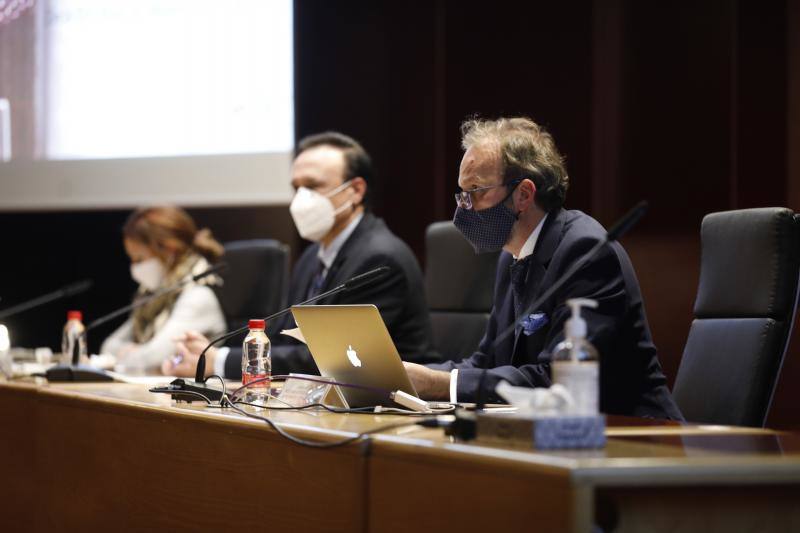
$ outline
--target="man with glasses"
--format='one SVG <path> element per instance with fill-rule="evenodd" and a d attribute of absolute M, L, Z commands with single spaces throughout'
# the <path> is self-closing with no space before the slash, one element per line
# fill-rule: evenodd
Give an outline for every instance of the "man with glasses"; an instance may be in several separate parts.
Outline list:
<path fill-rule="evenodd" d="M 604 413 L 678 419 L 682 417 L 670 394 L 648 328 L 638 282 L 628 256 L 617 242 L 605 247 L 554 294 L 534 310 L 527 307 L 606 234 L 600 224 L 582 212 L 562 209 L 569 181 L 562 158 L 550 134 L 528 118 L 502 118 L 495 121 L 469 120 L 462 127 L 462 146 L 465 151 L 460 168 L 454 223 L 478 253 L 504 250 L 499 259 L 493 307 L 485 335 L 475 353 L 461 361 L 423 366 L 406 362 L 406 369 L 420 396 L 429 399 L 449 399 L 454 402 L 500 401 L 494 391 L 501 379 L 518 386 L 549 387 L 551 383 L 549 356 L 563 339 L 564 324 L 571 314 L 565 303 L 570 298 L 592 298 L 599 303 L 596 309 L 585 308 L 582 313 L 588 324 L 588 337 L 600 353 L 600 408 Z"/>
<path fill-rule="evenodd" d="M 368 186 L 373 173 L 370 157 L 358 142 L 341 133 L 328 132 L 307 137 L 300 141 L 292 169 L 292 185 L 296 191 L 290 210 L 299 234 L 314 243 L 306 249 L 293 268 L 289 293 L 289 303 L 297 303 L 335 287 L 354 276 L 382 266 L 389 266 L 389 274 L 377 282 L 354 290 L 341 292 L 324 300 L 323 304 L 374 304 L 378 308 L 401 357 L 407 361 L 430 362 L 431 328 L 420 267 L 409 247 L 391 232 L 382 220 L 371 214 L 368 205 Z M 271 333 L 273 374 L 319 373 L 306 345 L 277 333 L 282 330 L 297 327 L 289 314 L 268 326 Z M 165 374 L 193 376 L 200 352 L 209 341 L 195 332 L 188 332 L 177 342 L 178 362 L 165 361 L 161 368 Z M 232 379 L 241 378 L 241 349 L 234 348 L 208 349 L 206 371 Z"/>

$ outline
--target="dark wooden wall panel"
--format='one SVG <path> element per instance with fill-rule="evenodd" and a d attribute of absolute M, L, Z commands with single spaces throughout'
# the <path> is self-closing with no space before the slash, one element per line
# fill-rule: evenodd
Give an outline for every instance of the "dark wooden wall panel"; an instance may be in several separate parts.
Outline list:
<path fill-rule="evenodd" d="M 428 220 L 434 220 L 435 203 L 430 200 L 432 173 L 435 166 L 436 80 L 434 47 L 437 37 L 436 3 L 425 1 L 397 2 L 374 2 L 367 0 L 335 2 L 313 0 L 296 2 L 296 132 L 298 138 L 327 129 L 342 131 L 361 141 L 372 156 L 377 170 L 377 178 L 370 187 L 374 211 L 392 221 L 392 228 L 420 254 L 423 247 L 420 239 Z"/>
<path fill-rule="evenodd" d="M 622 114 L 623 118 L 621 141 L 621 176 L 619 194 L 623 199 L 622 205 L 631 205 L 643 198 L 651 202 L 651 211 L 643 222 L 644 228 L 696 231 L 703 215 L 711 211 L 723 210 L 728 207 L 727 191 L 731 169 L 730 155 L 731 101 L 730 75 L 731 3 L 726 1 L 712 2 L 680 2 L 670 4 L 669 9 L 656 9 L 654 3 L 630 1 L 627 5 L 625 32 L 626 45 L 623 50 Z"/>
<path fill-rule="evenodd" d="M 695 234 L 665 233 L 657 235 L 635 231 L 622 241 L 635 267 L 642 291 L 648 319 L 661 362 L 671 388 L 674 382 L 692 320 L 692 310 L 699 280 L 700 248 L 699 238 Z"/>
<path fill-rule="evenodd" d="M 732 186 L 735 192 L 736 206 L 742 208 L 765 206 L 787 205 L 787 180 L 779 178 L 787 176 L 787 57 L 786 6 L 774 2 L 770 4 L 753 0 L 739 2 L 738 27 L 738 61 L 736 85 L 738 99 L 735 112 L 737 117 L 736 160 L 737 164 L 736 181 Z"/>
<path fill-rule="evenodd" d="M 800 2 L 788 2 L 785 32 L 787 36 L 787 85 L 788 89 L 787 100 L 787 159 L 788 205 L 796 211 L 800 211 Z"/>
<path fill-rule="evenodd" d="M 590 173 L 592 73 L 592 4 L 588 1 L 519 3 L 507 1 L 492 2 L 493 9 L 487 9 L 484 1 L 447 3 L 447 65 L 446 120 L 447 176 L 439 179 L 446 179 L 449 192 L 455 192 L 461 156 L 459 126 L 464 119 L 474 115 L 491 118 L 502 116 L 526 115 L 532 118 L 551 132 L 567 162 L 567 167 L 572 180 L 568 195 L 570 204 L 575 208 L 590 210 L 591 194 Z M 446 206 L 450 215 L 455 208 L 449 194 Z"/>

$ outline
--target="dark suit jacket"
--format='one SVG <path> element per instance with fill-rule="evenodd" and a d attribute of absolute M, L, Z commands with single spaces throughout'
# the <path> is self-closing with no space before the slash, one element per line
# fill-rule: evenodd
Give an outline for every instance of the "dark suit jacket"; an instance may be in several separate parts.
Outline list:
<path fill-rule="evenodd" d="M 545 313 L 550 321 L 527 336 L 522 330 L 496 342 L 496 337 L 515 321 L 510 273 L 513 256 L 504 252 L 499 259 L 494 295 L 494 303 L 486 333 L 476 353 L 458 363 L 449 362 L 432 367 L 444 370 L 458 369 L 458 401 L 475 401 L 480 388 L 486 401 L 499 401 L 493 391 L 498 382 L 503 379 L 514 385 L 550 387 L 551 383 L 549 355 L 563 338 L 564 323 L 571 316 L 565 300 L 579 297 L 595 299 L 599 305 L 597 309 L 584 308 L 582 313 L 588 324 L 588 337 L 600 354 L 600 407 L 604 413 L 662 418 L 683 419 L 670 394 L 651 337 L 637 279 L 626 252 L 617 242 L 605 247 L 550 298 L 532 312 Z M 560 210 L 551 213 L 546 219 L 532 255 L 526 279 L 523 300 L 526 308 L 577 260 L 606 235 L 600 223 L 580 211 Z"/>
<path fill-rule="evenodd" d="M 430 348 L 432 335 L 421 271 L 414 255 L 405 243 L 393 234 L 382 220 L 367 212 L 339 251 L 327 275 L 320 293 L 333 288 L 354 276 L 384 265 L 390 268 L 388 275 L 376 283 L 351 291 L 341 292 L 317 303 L 324 304 L 374 304 L 378 308 L 399 353 L 404 360 L 422 363 L 432 362 L 434 355 Z M 272 371 L 274 375 L 293 372 L 318 374 L 318 370 L 306 346 L 288 337 L 279 334 L 279 330 L 296 327 L 292 315 L 288 314 L 267 327 L 272 346 Z M 319 244 L 313 244 L 306 249 L 294 267 L 289 290 L 289 302 L 296 303 L 305 300 L 308 289 L 317 270 Z M 241 347 L 231 349 L 225 363 L 225 376 L 236 380 L 241 377 Z"/>

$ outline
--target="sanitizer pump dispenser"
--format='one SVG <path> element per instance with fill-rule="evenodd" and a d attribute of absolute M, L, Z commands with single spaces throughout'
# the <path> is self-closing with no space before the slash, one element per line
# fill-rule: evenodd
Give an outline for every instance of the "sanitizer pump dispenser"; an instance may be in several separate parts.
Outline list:
<path fill-rule="evenodd" d="M 566 388 L 572 396 L 574 402 L 569 410 L 571 414 L 588 416 L 597 415 L 599 411 L 599 364 L 597 351 L 593 345 L 586 340 L 587 326 L 586 322 L 581 316 L 581 307 L 597 308 L 597 301 L 586 299 L 571 299 L 566 302 L 571 309 L 573 317 L 565 322 L 565 340 L 556 346 L 552 359 L 552 383 L 559 384 Z"/>

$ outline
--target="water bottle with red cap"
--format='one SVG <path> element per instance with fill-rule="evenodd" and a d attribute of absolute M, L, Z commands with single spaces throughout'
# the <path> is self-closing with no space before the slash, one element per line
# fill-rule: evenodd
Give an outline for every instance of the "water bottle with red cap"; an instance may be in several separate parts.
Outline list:
<path fill-rule="evenodd" d="M 61 362 L 68 365 L 72 363 L 76 343 L 78 347 L 79 359 L 78 364 L 86 364 L 88 361 L 88 356 L 85 332 L 85 328 L 82 322 L 82 312 L 77 310 L 71 310 L 67 312 L 67 321 L 63 329 L 62 342 L 62 354 Z"/>
<path fill-rule="evenodd" d="M 261 319 L 251 319 L 248 324 L 250 330 L 243 343 L 242 358 L 242 380 L 243 386 L 253 382 L 246 390 L 245 401 L 262 405 L 266 405 L 270 391 L 271 363 L 271 343 L 265 332 L 266 322 Z"/>

